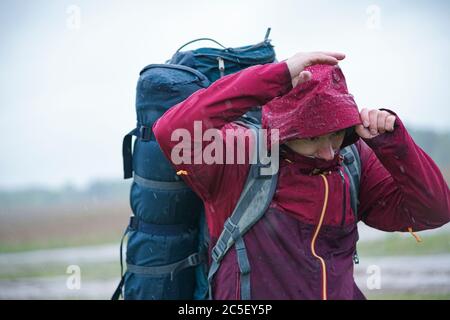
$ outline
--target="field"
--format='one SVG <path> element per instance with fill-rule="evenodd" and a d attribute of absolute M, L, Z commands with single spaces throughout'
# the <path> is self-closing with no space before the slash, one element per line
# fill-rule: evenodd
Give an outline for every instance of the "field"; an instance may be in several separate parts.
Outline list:
<path fill-rule="evenodd" d="M 0 228 L 0 299 L 16 298 L 21 299 L 109 299 L 119 280 L 120 271 L 119 258 L 119 242 L 131 212 L 127 202 L 92 201 L 88 204 L 76 203 L 42 207 L 38 206 L 16 206 L 3 213 Z M 369 299 L 450 299 L 450 231 L 449 226 L 437 231 L 428 231 L 421 233 L 424 242 L 418 244 L 410 234 L 386 234 L 360 224 L 360 240 L 358 247 L 361 263 L 355 266 L 355 279 Z M 73 265 L 79 266 L 81 273 L 81 288 L 72 290 L 66 286 L 69 278 L 68 267 Z M 379 288 L 372 288 L 370 284 L 375 265 L 380 274 Z"/>

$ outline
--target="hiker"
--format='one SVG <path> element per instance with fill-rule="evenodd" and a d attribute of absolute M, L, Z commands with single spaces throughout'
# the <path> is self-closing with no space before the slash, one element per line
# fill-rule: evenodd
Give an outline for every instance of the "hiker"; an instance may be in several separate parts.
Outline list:
<path fill-rule="evenodd" d="M 249 276 L 245 277 L 237 250 L 229 250 L 220 262 L 220 266 L 212 279 L 212 299 L 365 299 L 353 279 L 353 263 L 358 238 L 357 223 L 360 219 L 371 227 L 385 231 L 413 232 L 440 227 L 450 220 L 450 191 L 437 166 L 423 150 L 416 145 L 397 115 L 388 109 L 359 111 L 353 97 L 349 94 L 343 73 L 337 65 L 345 56 L 339 53 L 316 52 L 312 53 L 298 53 L 286 61 L 255 66 L 222 78 L 207 88 L 197 91 L 184 101 L 167 111 L 153 126 L 153 132 L 164 153 L 184 180 L 203 199 L 210 240 L 210 250 L 214 247 L 243 190 L 251 163 L 194 163 L 194 158 L 212 142 L 194 136 L 194 121 L 201 121 L 203 130 L 214 128 L 219 130 L 225 154 L 237 145 L 235 140 L 227 140 L 227 135 L 236 130 L 251 130 L 235 122 L 254 106 L 262 106 L 262 127 L 269 130 L 278 129 L 280 146 L 278 178 L 275 193 L 265 214 L 243 237 L 243 244 L 248 258 Z M 350 176 L 343 170 L 343 158 L 338 151 L 352 144 L 356 146 L 361 165 L 357 210 L 351 207 Z M 179 138 L 171 136 L 177 129 L 182 129 L 196 139 L 186 154 L 192 161 L 179 162 L 172 159 L 179 146 Z M 244 144 L 246 153 L 255 147 L 249 143 Z"/>

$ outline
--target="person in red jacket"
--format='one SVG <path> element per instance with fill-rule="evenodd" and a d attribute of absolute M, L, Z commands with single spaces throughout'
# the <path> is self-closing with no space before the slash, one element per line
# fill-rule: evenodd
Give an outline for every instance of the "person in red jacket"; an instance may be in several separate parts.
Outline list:
<path fill-rule="evenodd" d="M 194 137 L 193 145 L 185 152 L 192 158 L 212 143 L 194 135 L 194 121 L 200 121 L 204 129 L 216 128 L 225 153 L 236 147 L 236 141 L 226 137 L 232 132 L 246 129 L 234 121 L 255 106 L 262 106 L 262 125 L 266 130 L 278 129 L 280 143 L 278 182 L 275 194 L 265 215 L 243 236 L 251 269 L 251 299 L 364 299 L 363 295 L 354 282 L 353 273 L 353 257 L 358 239 L 357 222 L 361 220 L 369 226 L 386 231 L 417 231 L 440 227 L 450 220 L 450 191 L 436 164 L 413 140 L 397 115 L 389 110 L 364 109 L 359 112 L 353 97 L 348 92 L 344 76 L 337 63 L 344 58 L 344 54 L 318 52 L 314 53 L 299 53 L 286 61 L 251 67 L 218 80 L 209 87 L 198 91 L 165 113 L 154 125 L 153 132 L 164 153 L 182 175 L 184 180 L 203 200 L 212 248 L 217 241 L 226 220 L 232 212 L 240 196 L 250 168 L 250 163 L 207 163 L 193 161 L 181 162 L 173 160 L 173 151 L 179 147 L 179 140 L 172 135 L 178 128 Z M 240 299 L 240 273 L 235 250 L 228 250 L 212 282 L 213 299 Z M 361 159 L 361 173 L 357 216 L 352 212 L 350 200 L 350 182 L 343 168 L 339 150 L 355 143 Z M 252 146 L 247 142 L 244 149 L 248 151 Z"/>

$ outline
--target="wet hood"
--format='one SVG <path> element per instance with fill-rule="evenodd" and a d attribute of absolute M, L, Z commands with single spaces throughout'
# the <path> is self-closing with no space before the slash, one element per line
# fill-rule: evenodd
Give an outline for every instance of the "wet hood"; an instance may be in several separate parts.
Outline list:
<path fill-rule="evenodd" d="M 262 112 L 262 124 L 265 129 L 279 129 L 280 144 L 292 139 L 315 137 L 348 128 L 342 147 L 355 143 L 358 138 L 352 127 L 361 123 L 358 109 L 353 97 L 348 91 L 344 75 L 338 66 L 316 65 L 305 69 L 312 73 L 312 80 L 298 85 L 285 95 L 274 99 L 264 106 Z"/>

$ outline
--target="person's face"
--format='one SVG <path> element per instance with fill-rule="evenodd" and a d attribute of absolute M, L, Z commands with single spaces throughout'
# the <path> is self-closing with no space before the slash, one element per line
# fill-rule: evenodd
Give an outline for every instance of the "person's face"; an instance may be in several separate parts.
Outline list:
<path fill-rule="evenodd" d="M 344 139 L 345 135 L 345 129 L 340 131 L 335 132 L 325 135 L 311 138 L 301 139 L 297 139 L 291 140 L 286 142 L 286 145 L 291 149 L 301 155 L 325 160 L 332 160 L 339 151 Z"/>

